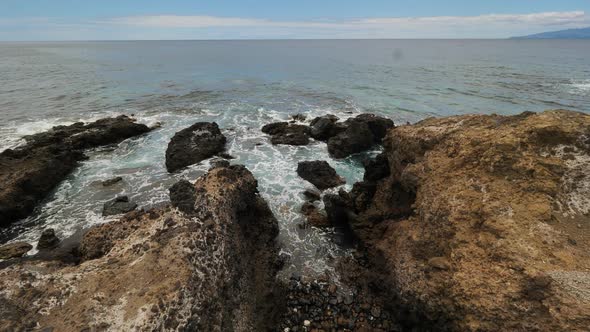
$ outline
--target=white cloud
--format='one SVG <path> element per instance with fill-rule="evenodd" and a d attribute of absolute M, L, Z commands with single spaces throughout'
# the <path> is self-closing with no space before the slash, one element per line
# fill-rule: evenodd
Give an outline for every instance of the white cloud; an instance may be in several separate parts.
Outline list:
<path fill-rule="evenodd" d="M 36 40 L 75 39 L 216 39 L 255 38 L 502 38 L 560 29 L 590 26 L 590 17 L 583 11 L 569 11 L 567 12 L 548 12 L 524 14 L 491 14 L 472 16 L 391 17 L 360 18 L 344 20 L 286 21 L 257 18 L 175 15 L 132 16 L 109 18 L 101 20 L 72 22 L 54 18 L 0 19 L 0 33 L 5 26 L 21 31 L 25 27 L 28 34 L 25 38 L 18 34 L 13 34 L 12 38 L 23 38 Z"/>
<path fill-rule="evenodd" d="M 299 28 L 323 28 L 328 29 L 351 28 L 371 28 L 377 26 L 402 27 L 407 25 L 420 26 L 434 26 L 490 24 L 525 24 L 546 26 L 559 25 L 589 24 L 589 20 L 584 11 L 573 11 L 571 12 L 550 12 L 527 14 L 493 14 L 474 16 L 443 16 L 421 17 L 394 17 L 372 18 L 325 22 L 327 21 L 277 21 L 273 20 L 229 17 L 201 16 L 164 15 L 146 16 L 135 16 L 115 18 L 99 22 L 103 23 L 145 27 L 170 28 L 194 28 L 217 27 L 276 27 Z"/>

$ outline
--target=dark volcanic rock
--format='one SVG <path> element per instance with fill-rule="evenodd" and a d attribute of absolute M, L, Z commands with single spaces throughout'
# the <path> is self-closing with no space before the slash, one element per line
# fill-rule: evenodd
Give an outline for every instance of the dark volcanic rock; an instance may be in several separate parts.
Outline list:
<path fill-rule="evenodd" d="M 122 181 L 124 179 L 121 177 L 114 177 L 114 178 L 106 180 L 102 182 L 102 185 L 106 187 L 111 186 Z"/>
<path fill-rule="evenodd" d="M 37 245 L 37 249 L 49 249 L 57 247 L 60 241 L 58 237 L 55 234 L 55 233 L 54 229 L 49 228 L 49 229 L 44 230 L 40 237 Z"/>
<path fill-rule="evenodd" d="M 349 123 L 349 124 L 345 131 L 333 137 L 328 140 L 328 150 L 331 156 L 335 158 L 344 158 L 352 154 L 365 151 L 372 147 L 374 143 L 373 135 L 367 124 L 363 122 L 354 121 Z"/>
<path fill-rule="evenodd" d="M 308 126 L 296 124 L 290 124 L 286 122 L 279 122 L 277 123 L 273 123 L 266 125 L 262 128 L 262 131 L 267 134 L 271 135 L 271 143 L 275 145 L 293 145 L 298 146 L 305 145 L 309 144 L 309 135 L 310 129 Z"/>
<path fill-rule="evenodd" d="M 308 200 L 312 202 L 317 201 L 321 199 L 321 193 L 315 190 L 312 190 L 308 189 L 304 191 L 303 194 Z"/>
<path fill-rule="evenodd" d="M 324 196 L 323 200 L 325 207 L 325 209 L 328 219 L 332 225 L 339 226 L 348 226 L 352 219 L 354 219 L 354 215 L 351 209 L 350 202 L 345 198 L 340 195 L 332 194 L 328 194 Z"/>
<path fill-rule="evenodd" d="M 322 214 L 317 208 L 316 206 L 309 202 L 307 202 L 302 205 L 301 210 L 302 214 L 306 216 L 307 224 L 312 226 L 319 227 L 327 227 L 331 225 L 326 215 Z"/>
<path fill-rule="evenodd" d="M 345 127 L 337 125 L 338 117 L 331 115 L 327 115 L 315 118 L 310 124 L 311 131 L 309 135 L 315 139 L 324 141 L 336 135 L 345 129 Z"/>
<path fill-rule="evenodd" d="M 216 123 L 200 122 L 191 126 L 176 133 L 172 138 L 168 145 L 166 153 L 166 167 L 169 172 L 174 172 L 187 166 L 193 165 L 220 153 L 224 150 L 226 142 L 226 138 L 221 132 Z"/>
<path fill-rule="evenodd" d="M 322 190 L 338 186 L 344 184 L 345 180 L 337 174 L 335 170 L 325 161 L 305 161 L 298 164 L 297 172 L 299 176 L 313 184 L 319 189 Z"/>
<path fill-rule="evenodd" d="M 366 114 L 361 114 L 354 118 L 348 119 L 347 122 L 359 122 L 367 124 L 373 136 L 373 138 L 376 143 L 380 143 L 385 136 L 387 132 L 387 130 L 394 127 L 394 123 L 392 120 L 371 114 L 365 113 Z"/>
<path fill-rule="evenodd" d="M 119 196 L 112 200 L 105 203 L 104 205 L 102 214 L 105 216 L 115 215 L 122 214 L 135 210 L 137 208 L 137 204 L 130 202 L 128 196 Z"/>
<path fill-rule="evenodd" d="M 0 246 L 0 259 L 7 259 L 21 257 L 34 247 L 26 242 L 16 242 Z"/>
<path fill-rule="evenodd" d="M 169 190 L 170 199 L 173 206 L 186 213 L 190 213 L 194 212 L 195 194 L 195 189 L 193 184 L 186 180 L 181 180 L 172 186 Z"/>
<path fill-rule="evenodd" d="M 377 156 L 373 159 L 366 160 L 364 163 L 365 172 L 364 177 L 364 181 L 377 181 L 386 177 L 390 175 L 389 165 L 386 154 L 382 153 Z"/>
<path fill-rule="evenodd" d="M 135 123 L 133 119 L 125 116 L 103 119 L 89 124 L 77 123 L 70 126 L 58 126 L 46 132 L 25 137 L 27 144 L 14 150 L 10 149 L 0 153 L 0 182 L 4 185 L 0 186 L 0 227 L 5 227 L 17 220 L 28 216 L 38 202 L 42 199 L 75 168 L 80 160 L 84 159 L 83 149 L 118 143 L 126 139 L 150 131 L 147 126 Z"/>

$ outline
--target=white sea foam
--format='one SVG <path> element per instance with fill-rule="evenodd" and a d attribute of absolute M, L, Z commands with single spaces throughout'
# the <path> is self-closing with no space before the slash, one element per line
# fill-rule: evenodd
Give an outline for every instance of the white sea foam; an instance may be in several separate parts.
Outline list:
<path fill-rule="evenodd" d="M 26 241 L 35 245 L 42 231 L 47 228 L 54 228 L 59 238 L 69 237 L 76 232 L 110 220 L 101 216 L 103 202 L 119 195 L 127 195 L 141 207 L 149 207 L 169 200 L 168 188 L 180 179 L 194 180 L 210 168 L 210 161 L 205 161 L 187 168 L 180 173 L 168 174 L 164 164 L 164 157 L 167 144 L 174 133 L 199 121 L 216 121 L 228 139 L 227 151 L 236 158 L 232 163 L 243 164 L 250 169 L 258 180 L 260 193 L 268 202 L 271 209 L 279 221 L 280 231 L 279 239 L 283 251 L 291 257 L 290 263 L 282 274 L 287 275 L 295 271 L 313 275 L 334 272 L 329 262 L 331 257 L 347 253 L 331 241 L 329 232 L 313 228 L 302 229 L 300 225 L 305 221 L 299 210 L 305 199 L 301 194 L 304 190 L 313 186 L 296 175 L 297 162 L 304 160 L 327 160 L 347 181 L 346 189 L 362 178 L 363 172 L 358 161 L 353 159 L 335 160 L 330 158 L 325 143 L 317 142 L 301 147 L 271 145 L 267 136 L 260 131 L 262 125 L 273 122 L 290 120 L 290 115 L 280 111 L 259 107 L 247 113 L 247 105 L 232 103 L 225 109 L 189 109 L 179 112 L 156 109 L 149 112 L 137 113 L 138 122 L 148 124 L 163 123 L 162 127 L 146 135 L 124 141 L 114 149 L 98 149 L 88 152 L 89 160 L 83 162 L 75 172 L 59 185 L 52 196 L 42 205 L 36 213 L 21 223 L 25 231 L 12 241 Z M 316 116 L 334 113 L 344 119 L 355 114 L 339 112 L 334 109 L 310 108 L 301 112 L 311 119 Z M 99 182 L 115 176 L 122 176 L 124 181 L 110 187 L 103 187 Z M 56 121 L 44 127 L 34 124 L 30 125 L 29 132 L 39 132 L 60 122 Z M 127 110 L 130 114 L 135 110 Z"/>

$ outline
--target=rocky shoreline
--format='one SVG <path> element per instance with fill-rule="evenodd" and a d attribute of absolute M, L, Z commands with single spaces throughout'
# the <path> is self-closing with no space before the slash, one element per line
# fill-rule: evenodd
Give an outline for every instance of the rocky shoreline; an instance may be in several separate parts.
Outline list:
<path fill-rule="evenodd" d="M 19 242 L 0 247 L 0 331 L 89 331 L 154 330 L 179 331 L 395 331 L 418 330 L 463 331 L 585 331 L 590 324 L 590 217 L 588 208 L 590 193 L 590 115 L 561 110 L 512 116 L 472 115 L 427 119 L 412 125 L 394 126 L 393 121 L 366 113 L 343 121 L 330 114 L 310 120 L 299 114 L 292 121 L 269 124 L 261 129 L 274 144 L 299 146 L 324 141 L 331 158 L 344 158 L 382 144 L 384 152 L 364 162 L 365 177 L 347 192 L 341 187 L 345 182 L 326 161 L 303 160 L 293 169 L 318 189 L 303 192 L 308 201 L 300 208 L 308 222 L 306 227 L 338 227 L 353 239 L 353 255 L 335 258 L 338 276 L 276 278 L 286 259 L 279 254 L 278 222 L 258 192 L 256 179 L 245 167 L 231 164 L 225 150 L 226 140 L 216 123 L 198 123 L 174 135 L 165 157 L 169 173 L 218 155 L 209 172 L 194 181 L 181 180 L 170 188 L 170 204 L 146 210 L 134 210 L 137 206 L 120 196 L 108 204 L 109 214 L 125 214 L 118 220 L 91 228 L 63 254 L 51 229 L 43 233 L 44 254 L 21 257 L 31 248 Z M 0 224 L 5 226 L 24 216 L 84 158 L 82 150 L 119 141 L 151 130 L 123 116 L 87 124 L 76 124 L 29 137 L 25 146 L 0 153 L 0 178 L 9 183 L 0 194 Z M 121 180 L 110 179 L 105 187 Z"/>

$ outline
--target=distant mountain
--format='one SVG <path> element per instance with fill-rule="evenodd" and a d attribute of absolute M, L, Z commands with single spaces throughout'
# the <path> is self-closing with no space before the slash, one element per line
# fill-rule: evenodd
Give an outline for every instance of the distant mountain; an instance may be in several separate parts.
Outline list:
<path fill-rule="evenodd" d="M 527 36 L 513 37 L 510 39 L 590 39 L 590 27 L 586 28 L 572 29 L 541 33 Z"/>

